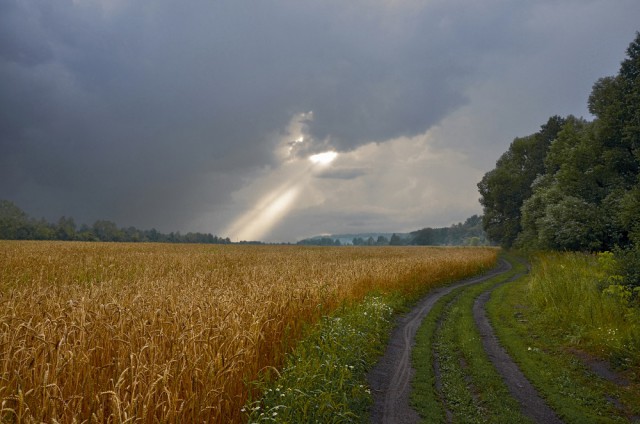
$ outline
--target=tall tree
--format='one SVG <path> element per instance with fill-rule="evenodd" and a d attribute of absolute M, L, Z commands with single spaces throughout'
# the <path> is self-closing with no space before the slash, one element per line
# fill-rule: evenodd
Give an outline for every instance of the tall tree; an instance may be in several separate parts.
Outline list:
<path fill-rule="evenodd" d="M 69 218 L 62 216 L 59 220 L 57 225 L 56 232 L 56 239 L 61 240 L 74 240 L 76 237 L 76 225 L 74 219 L 70 217 Z"/>
<path fill-rule="evenodd" d="M 594 85 L 589 100 L 589 109 L 597 118 L 590 124 L 581 119 L 569 118 L 551 146 L 545 162 L 546 174 L 537 180 L 531 197 L 524 202 L 522 209 L 521 233 L 518 238 L 519 244 L 544 248 L 582 250 L 605 250 L 633 245 L 640 236 L 640 227 L 636 222 L 640 212 L 640 82 L 640 32 L 627 50 L 628 57 L 623 61 L 618 75 L 599 79 Z"/>
<path fill-rule="evenodd" d="M 525 200 L 531 196 L 532 192 L 531 186 L 537 177 L 545 173 L 545 160 L 549 147 L 564 124 L 566 119 L 554 115 L 542 126 L 540 131 L 530 136 L 514 139 L 509 148 L 496 163 L 496 168 L 486 174 L 478 184 L 479 191 L 482 196 L 480 200 L 484 210 L 483 225 L 488 237 L 506 247 L 511 247 L 521 230 L 521 208 Z"/>
<path fill-rule="evenodd" d="M 0 239 L 27 239 L 32 231 L 28 215 L 21 209 L 12 202 L 8 200 L 0 200 Z"/>
<path fill-rule="evenodd" d="M 97 238 L 101 241 L 124 241 L 124 233 L 117 227 L 115 223 L 105 220 L 97 220 L 93 225 L 93 232 Z"/>

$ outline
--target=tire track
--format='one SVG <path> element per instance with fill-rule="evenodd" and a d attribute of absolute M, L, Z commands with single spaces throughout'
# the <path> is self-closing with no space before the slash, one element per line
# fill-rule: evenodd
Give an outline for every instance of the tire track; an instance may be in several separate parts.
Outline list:
<path fill-rule="evenodd" d="M 411 350 L 414 343 L 416 333 L 423 319 L 431 310 L 438 300 L 457 288 L 485 281 L 511 269 L 511 264 L 501 259 L 498 266 L 489 273 L 434 290 L 425 297 L 408 313 L 401 317 L 391 335 L 387 349 L 384 355 L 368 376 L 369 384 L 372 389 L 374 403 L 371 409 L 371 422 L 388 424 L 411 423 L 418 423 L 420 419 L 419 415 L 409 406 L 410 382 L 415 372 L 411 365 Z"/>
<path fill-rule="evenodd" d="M 524 274 L 518 274 L 512 278 L 484 292 L 476 298 L 473 308 L 473 317 L 480 334 L 483 347 L 497 371 L 502 377 L 511 395 L 520 403 L 522 413 L 538 423 L 553 424 L 562 423 L 553 410 L 549 407 L 529 381 L 520 370 L 517 365 L 500 344 L 487 316 L 485 306 L 493 291 L 501 285 L 519 278 Z"/>

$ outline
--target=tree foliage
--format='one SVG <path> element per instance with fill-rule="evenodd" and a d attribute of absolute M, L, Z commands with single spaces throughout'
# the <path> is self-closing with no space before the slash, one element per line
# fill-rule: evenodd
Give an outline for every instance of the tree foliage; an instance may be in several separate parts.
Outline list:
<path fill-rule="evenodd" d="M 564 119 L 555 116 L 536 134 L 514 140 L 509 149 L 496 163 L 496 168 L 485 175 L 478 185 L 485 214 L 483 224 L 490 238 L 506 247 L 515 246 L 539 249 L 593 251 L 614 250 L 627 270 L 637 269 L 640 264 L 640 128 L 640 33 L 637 33 L 616 76 L 604 77 L 594 83 L 588 102 L 589 111 L 596 117 L 592 122 L 570 116 Z M 631 271 L 624 271 L 636 284 L 640 283 Z"/>
<path fill-rule="evenodd" d="M 545 159 L 548 148 L 565 122 L 563 118 L 556 116 L 550 118 L 546 124 L 542 126 L 540 131 L 530 136 L 515 139 L 507 150 L 496 163 L 496 168 L 485 175 L 478 185 L 481 196 L 480 201 L 484 208 L 483 225 L 490 239 L 497 241 L 506 247 L 511 247 L 521 230 L 521 208 L 525 200 L 532 195 L 532 185 L 536 178 L 545 171 Z"/>
<path fill-rule="evenodd" d="M 482 216 L 474 215 L 466 219 L 465 223 L 458 223 L 449 227 L 437 228 L 426 228 L 410 233 L 410 244 L 415 245 L 473 245 L 475 246 L 488 244 L 487 236 L 482 227 Z"/>
<path fill-rule="evenodd" d="M 84 224 L 78 229 L 73 218 L 62 216 L 56 224 L 50 223 L 43 219 L 35 220 L 11 201 L 5 200 L 0 200 L 0 239 L 13 240 L 53 240 L 76 241 L 137 242 L 205 243 L 214 244 L 226 244 L 232 242 L 227 238 L 221 238 L 208 233 L 188 233 L 184 235 L 177 233 L 162 234 L 155 229 L 147 230 L 141 230 L 134 227 L 120 228 L 113 222 L 106 220 L 98 220 L 90 227 Z"/>

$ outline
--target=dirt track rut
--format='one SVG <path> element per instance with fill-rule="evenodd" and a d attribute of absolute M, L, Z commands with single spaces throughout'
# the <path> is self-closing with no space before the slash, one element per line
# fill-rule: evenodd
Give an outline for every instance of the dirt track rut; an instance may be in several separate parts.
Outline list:
<path fill-rule="evenodd" d="M 512 359 L 500 344 L 486 315 L 485 306 L 490 297 L 491 293 L 496 287 L 482 293 L 474 302 L 473 311 L 474 320 L 480 332 L 482 344 L 491 361 L 505 382 L 511 394 L 521 405 L 522 413 L 538 423 L 556 424 L 562 422 L 540 396 L 537 391 L 527 379 Z"/>
<path fill-rule="evenodd" d="M 411 388 L 411 381 L 415 372 L 411 364 L 411 352 L 417 331 L 422 321 L 441 298 L 459 287 L 480 283 L 510 270 L 511 266 L 507 261 L 501 260 L 496 268 L 487 274 L 466 280 L 432 291 L 426 296 L 408 313 L 399 318 L 393 331 L 385 354 L 368 376 L 374 399 L 370 417 L 372 423 L 395 424 L 403 424 L 420 423 L 420 418 L 416 411 L 408 405 Z M 484 349 L 514 396 L 522 404 L 522 413 L 541 423 L 557 423 L 561 422 L 549 407 L 543 401 L 509 356 L 500 345 L 486 316 L 484 306 L 491 293 L 492 289 L 485 292 L 476 299 L 473 310 L 475 322 L 480 331 Z"/>
<path fill-rule="evenodd" d="M 482 282 L 510 269 L 510 264 L 502 260 L 499 265 L 489 273 L 434 290 L 421 300 L 410 312 L 399 318 L 396 326 L 393 331 L 386 351 L 384 355 L 369 375 L 369 383 L 372 390 L 374 401 L 371 413 L 371 423 L 416 423 L 420 421 L 418 414 L 409 406 L 410 383 L 415 371 L 411 365 L 411 350 L 414 343 L 416 332 L 425 316 L 429 313 L 438 300 L 457 288 Z"/>

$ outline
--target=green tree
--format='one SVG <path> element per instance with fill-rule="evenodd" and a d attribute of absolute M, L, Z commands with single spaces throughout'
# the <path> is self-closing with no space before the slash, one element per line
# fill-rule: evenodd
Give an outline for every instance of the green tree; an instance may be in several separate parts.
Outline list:
<path fill-rule="evenodd" d="M 483 225 L 488 237 L 506 247 L 511 247 L 521 230 L 521 208 L 525 200 L 532 195 L 532 184 L 538 176 L 545 173 L 545 160 L 549 147 L 566 121 L 558 115 L 550 118 L 540 131 L 532 135 L 514 140 L 507 151 L 498 160 L 494 169 L 486 174 L 478 184 L 478 188 L 481 195 L 480 202 L 484 209 Z"/>
<path fill-rule="evenodd" d="M 101 241 L 123 241 L 124 237 L 124 233 L 117 227 L 115 223 L 105 220 L 97 220 L 93 225 L 93 232 L 97 238 Z"/>
<path fill-rule="evenodd" d="M 385 237 L 381 235 L 379 235 L 377 239 L 375 244 L 378 245 L 387 245 L 389 244 L 389 240 Z"/>
<path fill-rule="evenodd" d="M 403 243 L 402 238 L 395 233 L 391 236 L 389 243 L 389 245 L 393 245 L 395 246 L 402 245 Z"/>
<path fill-rule="evenodd" d="M 76 225 L 74 219 L 70 217 L 69 218 L 62 216 L 59 220 L 57 226 L 55 236 L 57 240 L 72 240 L 76 239 Z"/>
<path fill-rule="evenodd" d="M 517 242 L 524 245 L 537 241 L 537 247 L 585 250 L 610 250 L 618 246 L 625 248 L 637 243 L 639 229 L 635 222 L 640 214 L 640 205 L 637 201 L 640 179 L 640 32 L 627 50 L 628 57 L 623 61 L 618 75 L 599 79 L 594 85 L 588 103 L 589 109 L 597 118 L 591 123 L 570 117 L 551 146 L 545 162 L 547 174 L 535 184 L 534 192 L 529 200 L 525 201 L 522 208 L 522 230 Z M 590 234 L 587 240 L 571 227 L 578 222 L 582 227 L 582 232 Z M 563 213 L 571 210 L 570 204 L 576 206 L 581 203 L 586 209 L 569 213 Z M 558 220 L 567 218 L 566 226 L 560 229 Z M 597 219 L 587 215 L 597 213 Z"/>
<path fill-rule="evenodd" d="M 30 220 L 30 230 L 29 239 L 42 240 L 52 240 L 56 239 L 56 229 L 55 225 L 48 223 L 43 217 L 39 220 Z"/>
<path fill-rule="evenodd" d="M 602 228 L 597 205 L 587 202 L 583 199 L 571 196 L 566 196 L 557 203 L 546 205 L 544 216 L 537 221 L 540 241 L 544 247 L 557 250 L 590 251 L 599 250 L 602 246 Z"/>
<path fill-rule="evenodd" d="M 627 56 L 621 64 L 620 70 L 617 76 L 602 78 L 594 84 L 588 103 L 589 109 L 597 118 L 598 135 L 606 149 L 606 158 L 608 163 L 615 167 L 614 171 L 619 175 L 621 182 L 627 190 L 637 183 L 637 176 L 640 170 L 640 33 L 636 33 L 636 38 L 632 41 L 627 49 Z"/>
<path fill-rule="evenodd" d="M 628 229 L 628 234 L 630 242 L 636 246 L 640 246 L 640 183 L 627 192 L 621 197 L 619 215 L 620 223 L 624 228 Z"/>
<path fill-rule="evenodd" d="M 85 224 L 82 224 L 76 235 L 77 239 L 77 240 L 84 241 L 98 241 L 98 239 L 94 232 L 92 228 Z"/>
<path fill-rule="evenodd" d="M 21 209 L 12 202 L 8 200 L 0 200 L 0 239 L 28 239 L 32 231 L 32 225 L 30 224 L 28 215 Z"/>

